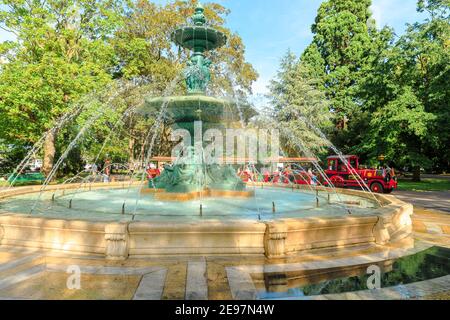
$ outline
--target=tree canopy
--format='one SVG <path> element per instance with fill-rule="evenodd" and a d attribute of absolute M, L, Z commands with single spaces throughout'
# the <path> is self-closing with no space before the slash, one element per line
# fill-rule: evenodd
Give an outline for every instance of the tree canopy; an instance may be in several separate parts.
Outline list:
<path fill-rule="evenodd" d="M 176 47 L 169 37 L 176 27 L 184 24 L 194 11 L 197 1 L 175 1 L 165 5 L 156 4 L 146 0 L 129 1 L 123 0 L 80 0 L 48 1 L 2 0 L 0 8 L 0 28 L 15 34 L 15 41 L 0 41 L 0 56 L 4 62 L 0 68 L 0 144 L 15 148 L 28 148 L 38 141 L 44 133 L 54 127 L 63 116 L 72 113 L 85 112 L 61 130 L 53 131 L 46 136 L 43 156 L 45 174 L 50 172 L 56 157 L 60 156 L 71 140 L 76 136 L 78 131 L 98 109 L 106 115 L 94 122 L 85 138 L 80 140 L 75 150 L 79 154 L 70 156 L 77 162 L 81 152 L 88 157 L 85 161 L 94 161 L 99 151 L 103 152 L 102 156 L 115 155 L 122 161 L 128 158 L 132 161 L 136 154 L 141 152 L 153 120 L 139 118 L 130 114 L 121 119 L 123 112 L 134 104 L 139 104 L 146 95 L 161 95 L 175 76 L 180 73 L 190 53 Z M 205 6 L 208 21 L 228 36 L 227 45 L 208 58 L 218 63 L 213 71 L 212 91 L 223 87 L 222 94 L 235 94 L 244 99 L 251 91 L 251 86 L 258 76 L 251 64 L 245 61 L 245 47 L 240 37 L 223 26 L 229 10 L 217 3 L 210 3 Z M 78 108 L 79 102 L 89 94 L 97 92 L 101 95 L 106 90 L 111 94 L 121 92 L 112 103 L 109 99 L 86 105 L 81 112 Z M 135 78 L 143 80 L 146 84 L 139 89 L 121 91 L 111 82 L 121 79 L 133 82 Z M 180 80 L 174 89 L 174 93 L 183 91 L 184 83 Z M 101 148 L 111 135 L 112 130 L 118 131 L 113 139 Z M 229 75 L 235 80 L 232 85 Z"/>
<path fill-rule="evenodd" d="M 450 168 L 449 155 L 450 110 L 449 103 L 449 52 L 450 27 L 449 20 L 450 2 L 446 0 L 418 0 L 416 10 L 427 13 L 428 19 L 408 25 L 405 33 L 399 38 L 389 26 L 378 30 L 370 12 L 371 0 L 327 0 L 321 4 L 312 30 L 314 37 L 312 42 L 301 55 L 299 61 L 287 63 L 286 58 L 281 61 L 280 73 L 292 79 L 300 79 L 325 95 L 329 109 L 330 118 L 334 120 L 334 129 L 330 136 L 334 143 L 345 153 L 356 153 L 365 161 L 374 164 L 381 154 L 398 168 L 413 168 L 415 180 L 420 179 L 421 168 L 429 170 L 444 171 Z M 287 93 L 290 87 L 275 81 L 271 86 L 271 95 L 276 107 L 281 92 Z M 304 97 L 308 96 L 297 87 L 293 92 Z M 292 125 L 298 120 L 292 119 L 288 122 Z M 290 109 L 284 106 L 283 113 Z M 320 127 L 321 121 L 315 120 Z"/>
<path fill-rule="evenodd" d="M 299 156 L 298 140 L 303 145 L 308 145 L 308 148 L 316 152 L 322 152 L 327 150 L 323 148 L 328 144 L 323 139 L 309 127 L 311 123 L 325 132 L 331 128 L 331 117 L 327 100 L 323 91 L 317 89 L 318 83 L 314 82 L 314 78 L 310 77 L 312 71 L 302 62 L 299 62 L 296 56 L 289 50 L 281 62 L 277 78 L 271 82 L 270 88 L 271 108 L 270 112 L 272 113 L 274 121 L 286 129 L 286 133 L 283 137 L 283 146 L 291 156 Z"/>

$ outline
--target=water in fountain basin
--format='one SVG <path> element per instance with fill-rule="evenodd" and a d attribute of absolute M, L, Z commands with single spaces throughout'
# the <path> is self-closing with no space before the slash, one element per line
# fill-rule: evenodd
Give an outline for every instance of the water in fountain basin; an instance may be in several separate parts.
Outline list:
<path fill-rule="evenodd" d="M 161 201 L 154 199 L 154 195 L 147 195 L 141 199 L 135 213 L 137 221 L 195 221 L 216 220 L 220 221 L 227 220 L 246 220 L 255 221 L 259 212 L 262 220 L 268 220 L 284 218 L 336 217 L 345 216 L 347 212 L 335 204 L 327 204 L 326 199 L 321 199 L 322 203 L 320 207 L 316 208 L 315 195 L 301 192 L 278 188 L 256 189 L 259 210 L 252 199 L 226 198 L 211 198 L 200 200 L 184 202 Z M 41 200 L 44 206 L 52 204 L 52 209 L 38 214 L 50 218 L 58 218 L 75 220 L 80 219 L 94 221 L 107 221 L 132 220 L 132 215 L 122 215 L 123 198 L 130 200 L 134 199 L 139 192 L 139 188 L 135 187 L 128 193 L 128 189 L 108 189 L 87 191 L 78 193 L 72 204 L 72 209 L 68 209 L 72 196 L 68 190 L 64 196 L 58 197 L 53 204 L 51 191 L 44 193 Z M 28 213 L 38 194 L 17 196 L 0 202 L 0 213 Z M 353 196 L 341 195 L 347 201 L 358 201 L 361 205 L 354 208 L 354 213 L 367 214 L 372 213 L 375 206 L 373 202 Z M 203 204 L 203 217 L 199 215 L 199 205 Z M 276 204 L 276 213 L 272 212 L 272 203 Z M 332 202 L 339 199 L 331 198 Z"/>

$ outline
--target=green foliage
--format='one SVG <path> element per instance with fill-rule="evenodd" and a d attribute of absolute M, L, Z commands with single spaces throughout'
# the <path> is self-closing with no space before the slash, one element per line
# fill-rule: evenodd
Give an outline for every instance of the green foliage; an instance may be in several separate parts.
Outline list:
<path fill-rule="evenodd" d="M 305 72 L 306 72 L 305 76 L 309 79 L 314 79 L 316 82 L 316 87 L 322 90 L 326 89 L 325 88 L 325 79 L 324 75 L 325 61 L 322 56 L 316 43 L 312 42 L 306 49 L 303 53 L 301 57 L 302 62 L 305 67 Z"/>
<path fill-rule="evenodd" d="M 64 153 L 68 145 L 77 135 L 80 129 L 98 112 L 105 112 L 87 130 L 71 152 L 61 168 L 60 175 L 80 171 L 84 163 L 96 161 L 101 162 L 108 158 L 115 162 L 132 162 L 141 157 L 148 147 L 149 130 L 155 121 L 123 112 L 143 103 L 145 97 L 152 95 L 161 95 L 175 76 L 180 73 L 189 53 L 176 48 L 170 38 L 172 31 L 192 15 L 196 1 L 178 1 L 165 5 L 160 5 L 144 0 L 133 1 L 121 0 L 81 0 L 45 1 L 3 0 L 0 9 L 0 27 L 15 34 L 16 41 L 0 42 L 0 57 L 8 62 L 0 66 L 0 141 L 16 150 L 32 145 L 64 115 L 74 114 L 74 120 L 56 132 L 57 140 L 53 143 L 56 148 L 55 160 Z M 228 71 L 235 80 L 237 98 L 245 100 L 258 74 L 244 58 L 245 48 L 240 37 L 224 27 L 225 17 L 229 11 L 218 3 L 210 3 L 205 6 L 207 19 L 229 37 L 228 45 L 209 58 L 218 64 L 213 73 L 213 92 L 223 87 L 228 94 L 232 93 L 231 82 L 227 76 Z M 111 97 L 119 90 L 116 86 L 108 87 L 115 80 L 128 79 L 133 81 L 137 77 L 145 78 L 145 86 L 136 86 L 117 95 L 113 100 L 98 98 L 108 89 Z M 154 150 L 154 154 L 167 155 L 170 145 L 167 140 L 171 131 L 164 125 L 161 131 L 161 141 Z M 20 156 L 8 157 L 2 155 L 2 171 L 9 171 L 19 162 Z M 172 94 L 184 94 L 184 83 L 181 78 Z M 84 103 L 81 112 L 77 109 L 79 102 L 87 97 L 89 103 Z M 44 150 L 44 154 L 51 153 L 50 148 Z"/>
<path fill-rule="evenodd" d="M 346 118 L 351 118 L 354 113 L 358 111 L 358 104 L 354 96 L 354 89 L 361 76 L 360 71 L 367 62 L 367 56 L 371 53 L 372 41 L 371 33 L 375 31 L 371 25 L 370 0 L 329 0 L 321 3 L 315 22 L 312 27 L 314 38 L 313 42 L 303 55 L 303 59 L 312 66 L 316 77 L 321 78 L 332 110 L 336 115 L 337 126 L 346 127 Z M 319 74 L 319 66 L 323 67 Z"/>
<path fill-rule="evenodd" d="M 272 113 L 276 122 L 292 134 L 291 136 L 283 138 L 284 146 L 290 155 L 299 155 L 298 144 L 298 140 L 311 149 L 316 152 L 324 151 L 324 147 L 328 144 L 308 126 L 312 124 L 325 131 L 331 127 L 330 114 L 325 96 L 323 92 L 317 89 L 318 83 L 309 77 L 314 71 L 305 66 L 303 62 L 300 62 L 292 52 L 288 52 L 281 62 L 280 70 L 276 80 L 271 81 L 270 92 L 270 96 L 273 107 Z"/>
<path fill-rule="evenodd" d="M 394 162 L 399 166 L 409 165 L 413 166 L 426 167 L 430 166 L 429 160 L 423 155 L 422 147 L 429 137 L 429 133 L 428 129 L 429 125 L 436 117 L 432 114 L 426 112 L 423 105 L 411 88 L 405 87 L 403 92 L 399 92 L 392 101 L 373 112 L 369 124 L 369 130 L 364 137 L 362 147 L 371 158 L 375 158 L 382 153 L 389 159 Z"/>
<path fill-rule="evenodd" d="M 29 149 L 29 146 L 23 145 L 16 145 L 7 143 L 5 140 L 0 140 L 0 177 L 9 173 L 13 171 L 16 165 L 21 162 L 21 161 L 26 155 Z"/>
<path fill-rule="evenodd" d="M 122 3 L 118 1 L 73 0 L 65 1 L 41 1 L 5 0 L 0 10 L 0 26 L 16 35 L 17 39 L 14 43 L 2 43 L 0 54 L 9 61 L 2 66 L 0 77 L 0 125 L 3 129 L 0 133 L 0 138 L 16 145 L 35 143 L 43 133 L 53 127 L 58 119 L 72 110 L 77 100 L 88 92 L 102 87 L 111 80 L 110 70 L 112 66 L 114 54 L 113 47 L 108 43 L 108 39 L 119 23 Z"/>
<path fill-rule="evenodd" d="M 442 1 L 419 1 L 419 10 L 429 10 L 432 18 L 409 26 L 406 33 L 395 42 L 392 33 L 388 30 L 383 30 L 380 34 L 382 44 L 376 48 L 371 64 L 364 69 L 365 76 L 361 81 L 356 94 L 362 101 L 363 110 L 369 113 L 370 120 L 368 129 L 356 150 L 367 154 L 370 159 L 380 154 L 384 154 L 399 167 L 408 166 L 428 169 L 439 164 L 444 158 L 447 163 L 442 166 L 448 167 L 449 149 L 449 136 L 450 110 L 448 106 L 449 96 L 448 80 L 449 76 L 449 50 L 450 26 L 448 22 L 448 6 L 444 9 Z"/>
<path fill-rule="evenodd" d="M 421 168 L 447 171 L 450 166 L 450 118 L 449 97 L 450 26 L 449 21 L 450 4 L 449 0 L 418 0 L 418 11 L 426 12 L 429 18 L 422 22 L 409 25 L 405 34 L 397 39 L 392 28 L 386 27 L 377 31 L 369 9 L 372 1 L 340 0 L 329 0 L 322 3 L 312 29 L 314 36 L 313 41 L 300 57 L 307 70 L 306 78 L 315 80 L 315 89 L 324 90 L 336 123 L 336 129 L 333 135 L 333 142 L 345 153 L 357 153 L 365 162 L 375 163 L 378 156 L 383 153 L 389 161 L 398 167 L 408 166 L 414 168 L 418 180 Z"/>

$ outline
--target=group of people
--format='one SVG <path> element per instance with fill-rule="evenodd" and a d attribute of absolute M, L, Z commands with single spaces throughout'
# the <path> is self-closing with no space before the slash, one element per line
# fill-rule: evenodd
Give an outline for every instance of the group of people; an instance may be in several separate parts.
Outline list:
<path fill-rule="evenodd" d="M 164 166 L 162 165 L 159 166 L 159 167 L 153 163 L 152 163 L 148 165 L 146 170 L 147 174 L 147 178 L 151 180 L 161 175 L 161 174 L 164 170 Z"/>
<path fill-rule="evenodd" d="M 288 184 L 290 183 L 315 185 L 319 184 L 318 174 L 310 168 L 306 171 L 303 169 L 298 171 L 289 165 L 285 167 L 277 167 L 274 172 L 267 168 L 263 168 L 259 170 L 251 166 L 239 167 L 236 173 L 244 182 L 255 182 L 278 183 L 284 183 Z M 164 170 L 164 166 L 152 163 L 146 166 L 147 179 L 151 180 L 161 175 Z"/>
<path fill-rule="evenodd" d="M 110 182 L 110 178 L 112 170 L 111 169 L 111 161 L 110 159 L 106 159 L 103 165 L 104 166 L 97 166 L 97 164 L 93 163 L 90 169 L 90 170 L 93 176 L 95 177 L 100 174 L 103 178 L 103 182 L 107 183 Z"/>
<path fill-rule="evenodd" d="M 258 171 L 254 168 L 250 167 L 243 168 L 239 168 L 237 173 L 239 177 L 241 177 L 244 182 L 251 182 L 282 183 L 289 184 L 289 183 L 317 185 L 319 182 L 317 173 L 310 168 L 306 172 L 304 169 L 300 170 L 296 170 L 291 166 L 283 167 L 279 166 L 273 172 L 268 168 L 263 168 Z"/>
<path fill-rule="evenodd" d="M 103 182 L 107 183 L 111 181 L 112 167 L 113 167 L 110 159 L 106 159 L 103 164 L 103 166 L 99 166 L 96 164 L 92 164 L 88 169 L 94 177 L 99 176 L 103 177 Z M 163 165 L 158 166 L 153 163 L 146 166 L 147 179 L 153 179 L 161 175 L 164 169 Z M 130 173 L 134 173 L 135 169 L 134 167 L 130 167 Z"/>

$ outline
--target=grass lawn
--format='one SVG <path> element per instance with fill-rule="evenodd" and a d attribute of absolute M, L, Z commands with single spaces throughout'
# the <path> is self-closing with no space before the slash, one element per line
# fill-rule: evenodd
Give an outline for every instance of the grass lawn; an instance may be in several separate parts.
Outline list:
<path fill-rule="evenodd" d="M 16 187 L 25 186 L 39 185 L 42 183 L 38 182 L 31 181 L 29 182 L 17 182 L 13 185 Z M 0 181 L 0 188 L 3 187 L 8 187 L 11 185 L 8 182 L 4 181 Z"/>
<path fill-rule="evenodd" d="M 398 190 L 409 191 L 446 191 L 450 190 L 450 179 L 422 179 L 422 182 L 413 182 L 410 180 L 406 180 L 400 179 L 398 183 Z"/>

